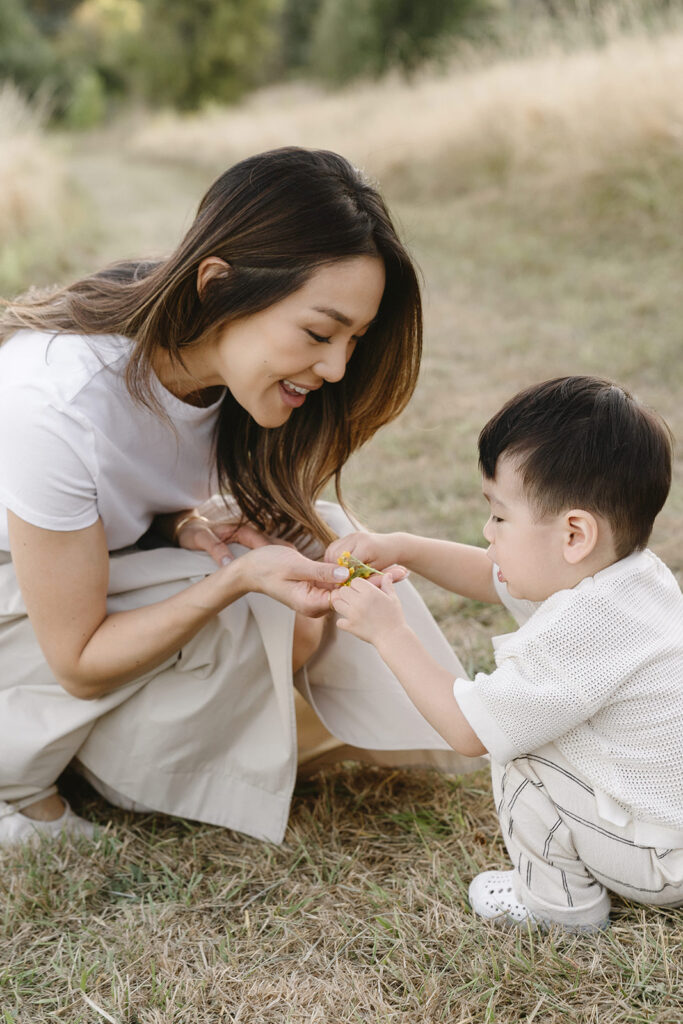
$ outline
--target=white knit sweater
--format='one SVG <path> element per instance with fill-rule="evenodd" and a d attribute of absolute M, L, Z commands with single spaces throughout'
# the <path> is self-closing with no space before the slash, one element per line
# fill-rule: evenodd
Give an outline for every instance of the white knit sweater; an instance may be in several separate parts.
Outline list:
<path fill-rule="evenodd" d="M 671 571 L 649 549 L 628 556 L 568 590 L 559 591 L 540 604 L 512 599 L 492 571 L 500 598 L 521 625 L 518 631 L 493 639 L 497 669 L 489 675 L 479 672 L 473 681 L 457 679 L 453 692 L 462 711 L 496 762 L 504 763 L 552 742 L 595 790 L 599 806 L 607 819 L 621 825 L 630 820 L 638 823 L 636 842 L 659 846 L 677 840 L 668 830 L 677 830 L 683 847 L 683 595 Z"/>

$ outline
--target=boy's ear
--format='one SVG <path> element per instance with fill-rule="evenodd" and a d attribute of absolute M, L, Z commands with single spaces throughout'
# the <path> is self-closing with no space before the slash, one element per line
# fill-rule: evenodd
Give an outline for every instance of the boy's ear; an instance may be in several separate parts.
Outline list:
<path fill-rule="evenodd" d="M 198 267 L 197 276 L 197 289 L 200 299 L 202 299 L 207 285 L 209 281 L 217 277 L 226 276 L 230 270 L 230 266 L 227 262 L 216 256 L 209 256 L 202 260 Z"/>
<path fill-rule="evenodd" d="M 563 556 L 566 562 L 572 565 L 576 565 L 593 552 L 597 544 L 599 536 L 599 526 L 596 517 L 590 512 L 580 509 L 573 509 L 564 514 Z"/>

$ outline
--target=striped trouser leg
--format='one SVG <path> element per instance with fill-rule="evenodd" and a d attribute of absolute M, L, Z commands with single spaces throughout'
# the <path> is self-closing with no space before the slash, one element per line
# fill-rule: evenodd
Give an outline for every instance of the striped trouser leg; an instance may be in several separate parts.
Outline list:
<path fill-rule="evenodd" d="M 632 826 L 616 826 L 599 817 L 593 788 L 553 749 L 545 749 L 516 759 L 503 766 L 492 763 L 493 790 L 503 837 L 514 868 L 517 896 L 529 909 L 546 918 L 567 925 L 596 925 L 608 916 L 610 904 L 608 889 L 639 902 L 673 906 L 683 903 L 683 849 L 663 850 L 637 845 L 628 835 Z"/>

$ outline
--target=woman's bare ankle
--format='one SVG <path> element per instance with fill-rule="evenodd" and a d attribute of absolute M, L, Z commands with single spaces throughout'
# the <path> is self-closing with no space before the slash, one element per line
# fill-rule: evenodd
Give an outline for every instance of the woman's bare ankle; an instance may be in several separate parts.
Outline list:
<path fill-rule="evenodd" d="M 61 817 L 64 812 L 65 806 L 64 802 L 58 793 L 54 793 L 49 796 L 43 798 L 23 808 L 20 812 L 31 819 L 39 821 L 52 821 Z"/>

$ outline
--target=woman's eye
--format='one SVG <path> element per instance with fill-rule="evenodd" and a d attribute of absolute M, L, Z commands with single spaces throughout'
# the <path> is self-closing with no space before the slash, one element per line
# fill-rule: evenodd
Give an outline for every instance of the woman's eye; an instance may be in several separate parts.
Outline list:
<path fill-rule="evenodd" d="M 315 341 L 319 343 L 329 343 L 330 339 L 329 337 L 319 335 L 314 332 L 310 330 L 307 330 L 307 334 Z"/>

